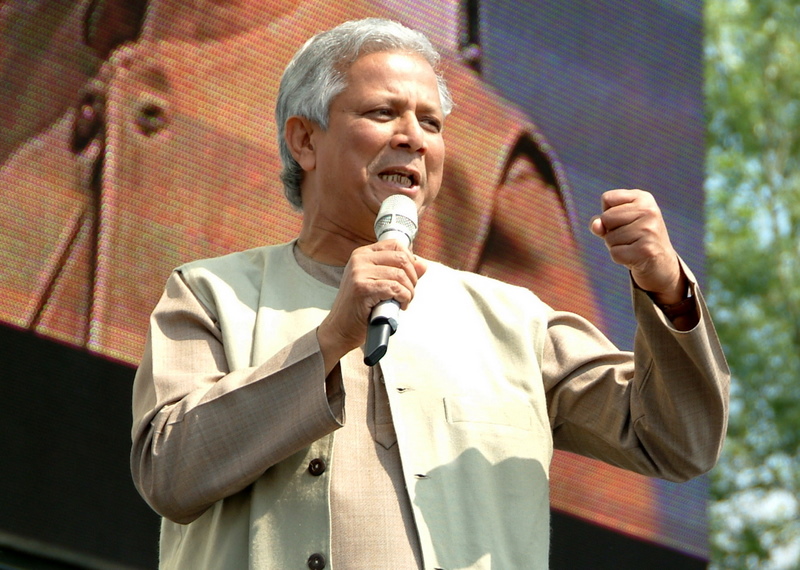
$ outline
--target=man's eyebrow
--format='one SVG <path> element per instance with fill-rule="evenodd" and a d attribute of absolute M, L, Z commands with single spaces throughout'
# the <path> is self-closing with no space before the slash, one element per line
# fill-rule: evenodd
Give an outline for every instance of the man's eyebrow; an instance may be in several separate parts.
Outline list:
<path fill-rule="evenodd" d="M 442 109 L 441 104 L 428 104 L 424 102 L 420 102 L 417 106 L 418 111 L 425 113 L 429 113 L 438 115 L 443 116 L 444 114 Z"/>
<path fill-rule="evenodd" d="M 373 92 L 360 98 L 359 100 L 360 104 L 365 105 L 375 104 L 379 102 L 387 102 L 393 105 L 400 103 L 406 103 L 407 97 L 390 92 L 386 90 L 382 90 L 378 92 Z M 442 116 L 444 115 L 441 105 L 436 103 L 430 104 L 418 100 L 416 106 L 417 112 L 436 114 Z"/>

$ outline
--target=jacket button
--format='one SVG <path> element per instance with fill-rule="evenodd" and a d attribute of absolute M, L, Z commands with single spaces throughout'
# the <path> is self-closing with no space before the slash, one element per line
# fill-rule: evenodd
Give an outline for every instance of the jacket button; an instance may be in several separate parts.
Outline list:
<path fill-rule="evenodd" d="M 164 129 L 168 123 L 165 110 L 161 106 L 154 104 L 147 104 L 139 109 L 135 122 L 141 133 L 149 137 Z"/>
<path fill-rule="evenodd" d="M 316 458 L 311 460 L 308 467 L 308 471 L 314 476 L 318 476 L 322 475 L 325 471 L 327 466 L 325 460 L 321 458 Z"/>
<path fill-rule="evenodd" d="M 318 553 L 316 553 L 311 555 L 308 559 L 307 564 L 308 568 L 312 570 L 320 570 L 324 569 L 326 565 L 326 561 L 323 555 Z"/>

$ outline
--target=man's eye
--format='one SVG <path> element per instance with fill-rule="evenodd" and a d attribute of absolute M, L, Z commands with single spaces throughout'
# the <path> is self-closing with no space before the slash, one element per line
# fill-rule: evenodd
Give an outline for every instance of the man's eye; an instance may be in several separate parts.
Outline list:
<path fill-rule="evenodd" d="M 424 127 L 436 133 L 441 132 L 442 127 L 442 123 L 437 118 L 423 118 L 419 121 Z"/>

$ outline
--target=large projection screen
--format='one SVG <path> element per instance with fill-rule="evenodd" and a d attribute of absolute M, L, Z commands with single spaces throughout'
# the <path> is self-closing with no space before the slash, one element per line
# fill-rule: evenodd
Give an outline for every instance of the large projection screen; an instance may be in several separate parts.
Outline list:
<path fill-rule="evenodd" d="M 627 272 L 610 261 L 603 243 L 588 232 L 589 219 L 599 211 L 600 193 L 613 188 L 642 188 L 654 193 L 663 211 L 675 246 L 702 282 L 704 135 L 702 87 L 702 3 L 698 1 L 421 0 L 180 2 L 171 0 L 5 0 L 0 7 L 0 346 L 6 361 L 0 405 L 0 455 L 5 461 L 0 493 L 0 563 L 4 548 L 90 567 L 154 567 L 159 520 L 137 496 L 128 474 L 131 381 L 144 343 L 149 316 L 171 269 L 186 261 L 293 239 L 301 217 L 285 201 L 280 187 L 273 115 L 277 80 L 288 59 L 309 35 L 347 19 L 369 16 L 393 17 L 428 34 L 440 49 L 457 106 L 444 129 L 448 153 L 444 186 L 437 205 L 422 221 L 417 253 L 459 268 L 488 274 L 532 289 L 549 304 L 588 316 L 621 348 L 632 349 L 634 329 Z M 631 567 L 652 555 L 652 565 L 680 563 L 702 567 L 708 555 L 705 509 L 708 482 L 703 478 L 679 485 L 633 475 L 595 461 L 557 452 L 552 467 L 553 567 L 578 567 L 584 555 L 597 567 Z"/>

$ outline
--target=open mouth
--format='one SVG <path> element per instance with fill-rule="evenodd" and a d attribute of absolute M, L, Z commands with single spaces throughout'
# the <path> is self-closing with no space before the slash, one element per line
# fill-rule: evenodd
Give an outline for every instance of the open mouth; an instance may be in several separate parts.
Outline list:
<path fill-rule="evenodd" d="M 410 188 L 417 185 L 418 183 L 417 175 L 410 173 L 389 172 L 385 173 L 381 173 L 379 176 L 383 181 L 403 187 Z"/>

